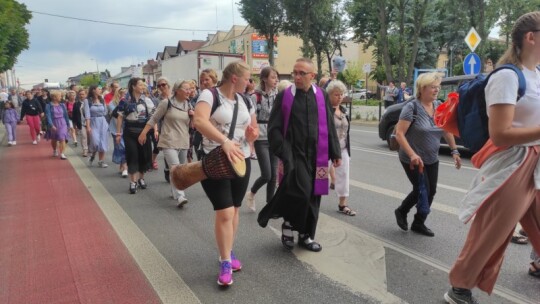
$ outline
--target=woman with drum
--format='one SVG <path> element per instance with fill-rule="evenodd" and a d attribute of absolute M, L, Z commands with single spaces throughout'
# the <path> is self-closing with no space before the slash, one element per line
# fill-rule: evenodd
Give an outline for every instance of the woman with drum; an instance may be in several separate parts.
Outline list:
<path fill-rule="evenodd" d="M 191 85 L 188 81 L 182 80 L 178 80 L 173 87 L 174 98 L 168 98 L 160 102 L 152 116 L 140 134 L 138 140 L 141 145 L 145 144 L 148 132 L 162 119 L 161 134 L 158 143 L 158 148 L 162 150 L 167 164 L 170 166 L 171 171 L 180 164 L 185 164 L 187 161 L 187 154 L 189 146 L 189 129 L 190 117 L 193 113 L 189 100 L 189 96 L 191 89 Z M 171 183 L 173 197 L 178 203 L 178 207 L 183 207 L 188 201 L 185 195 L 184 191 L 176 189 Z"/>
<path fill-rule="evenodd" d="M 257 121 L 260 131 L 258 139 L 253 143 L 261 172 L 261 176 L 255 181 L 250 190 L 246 195 L 246 200 L 248 208 L 254 212 L 256 211 L 255 200 L 254 202 L 255 195 L 260 188 L 266 184 L 266 203 L 270 202 L 274 194 L 276 186 L 277 157 L 270 153 L 267 131 L 268 120 L 277 94 L 278 74 L 277 70 L 272 67 L 266 67 L 261 70 L 260 77 L 261 81 L 260 85 L 251 96 L 252 101 L 256 106 Z"/>
<path fill-rule="evenodd" d="M 144 174 L 152 167 L 152 154 L 151 141 L 147 135 L 147 139 L 143 145 L 139 144 L 138 139 L 140 134 L 145 127 L 154 110 L 154 104 L 150 99 L 143 94 L 146 87 L 143 78 L 133 77 L 128 83 L 128 89 L 129 95 L 121 101 L 115 111 L 117 118 L 117 130 L 123 130 L 123 132 L 116 133 L 116 143 L 119 144 L 122 138 L 124 139 L 126 158 L 130 183 L 129 190 L 131 194 L 135 194 L 138 188 L 146 189 L 147 185 L 144 179 Z"/>
<path fill-rule="evenodd" d="M 196 105 L 194 117 L 194 126 L 203 136 L 202 147 L 206 155 L 220 146 L 231 163 L 236 163 L 240 160 L 245 160 L 246 172 L 244 176 L 231 179 L 206 179 L 201 182 L 203 189 L 213 205 L 215 212 L 215 235 L 220 257 L 220 271 L 217 284 L 227 286 L 233 283 L 232 272 L 242 269 L 241 263 L 235 256 L 232 251 L 239 220 L 239 210 L 249 182 L 250 162 L 250 155 L 249 142 L 253 142 L 258 136 L 258 128 L 255 115 L 255 110 L 249 99 L 244 100 L 240 93 L 244 92 L 250 78 L 250 67 L 240 60 L 229 64 L 223 71 L 223 77 L 221 86 L 217 88 L 217 107 L 213 106 L 214 102 L 214 94 L 208 88 L 201 93 Z M 231 123 L 236 119 L 235 124 Z"/>

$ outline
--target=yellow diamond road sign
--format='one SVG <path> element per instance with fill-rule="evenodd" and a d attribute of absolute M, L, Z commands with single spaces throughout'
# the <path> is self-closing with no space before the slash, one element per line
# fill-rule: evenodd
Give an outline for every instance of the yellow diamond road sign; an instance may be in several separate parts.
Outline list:
<path fill-rule="evenodd" d="M 477 32 L 474 27 L 471 27 L 470 31 L 469 31 L 464 40 L 472 52 L 477 48 L 481 41 L 482 40 L 480 36 Z"/>

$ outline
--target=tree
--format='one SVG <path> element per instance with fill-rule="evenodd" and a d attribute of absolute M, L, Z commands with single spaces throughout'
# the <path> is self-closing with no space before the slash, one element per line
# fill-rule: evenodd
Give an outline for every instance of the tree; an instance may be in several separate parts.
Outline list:
<path fill-rule="evenodd" d="M 29 34 L 24 26 L 27 25 L 32 17 L 31 13 L 27 10 L 26 5 L 17 2 L 13 0 L 0 0 L 0 73 L 8 70 L 12 68 L 16 62 L 18 56 L 21 52 L 29 47 Z"/>
<path fill-rule="evenodd" d="M 500 28 L 500 35 L 504 37 L 506 42 L 506 47 L 508 47 L 510 43 L 510 35 L 515 21 L 522 15 L 529 12 L 536 11 L 540 9 L 540 0 L 517 1 L 511 2 L 503 0 L 492 0 L 492 1 L 497 9 L 497 15 L 501 17 L 498 20 L 497 24 Z"/>
<path fill-rule="evenodd" d="M 349 61 L 347 64 L 347 68 L 341 73 L 340 74 L 339 79 L 343 81 L 346 85 L 352 88 L 352 86 L 356 85 L 358 81 L 362 78 L 363 73 L 359 64 L 356 62 Z"/>
<path fill-rule="evenodd" d="M 100 82 L 97 76 L 97 74 L 88 74 L 86 75 L 81 77 L 80 81 L 80 85 L 86 87 L 88 87 L 94 85 L 98 86 Z"/>
<path fill-rule="evenodd" d="M 274 59 L 275 37 L 279 35 L 279 33 L 282 29 L 285 15 L 283 4 L 283 0 L 241 0 L 239 3 L 239 10 L 242 16 L 248 23 L 252 27 L 261 35 L 265 36 L 267 41 L 268 49 L 269 62 L 271 66 L 274 66 Z"/>
<path fill-rule="evenodd" d="M 322 63 L 324 54 L 333 54 L 337 48 L 336 43 L 337 40 L 339 48 L 341 45 L 341 35 L 343 35 L 343 29 L 337 30 L 342 27 L 341 14 L 337 13 L 339 2 L 338 0 L 284 0 L 284 6 L 286 10 L 287 20 L 283 30 L 288 33 L 300 37 L 303 42 L 301 49 L 304 57 L 311 58 L 316 57 L 317 67 L 318 72 L 317 79 L 320 79 L 322 75 Z"/>

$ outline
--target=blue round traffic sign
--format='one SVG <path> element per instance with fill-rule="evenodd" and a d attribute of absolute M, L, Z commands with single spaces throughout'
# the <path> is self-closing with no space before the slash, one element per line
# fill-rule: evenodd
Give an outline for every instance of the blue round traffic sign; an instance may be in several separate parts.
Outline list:
<path fill-rule="evenodd" d="M 481 61 L 479 56 L 475 53 L 469 53 L 465 58 L 463 64 L 463 69 L 465 74 L 468 75 L 472 75 L 479 74 L 481 70 Z"/>

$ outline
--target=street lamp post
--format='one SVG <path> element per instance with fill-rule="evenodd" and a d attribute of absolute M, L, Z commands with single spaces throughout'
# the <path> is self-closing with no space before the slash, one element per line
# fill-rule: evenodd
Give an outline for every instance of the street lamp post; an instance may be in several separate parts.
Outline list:
<path fill-rule="evenodd" d="M 454 45 L 450 45 L 450 61 L 449 76 L 452 76 L 453 72 L 452 58 L 453 53 Z"/>

